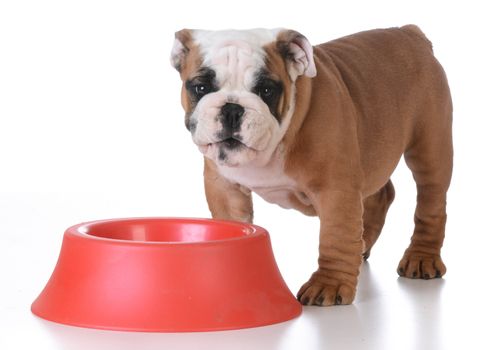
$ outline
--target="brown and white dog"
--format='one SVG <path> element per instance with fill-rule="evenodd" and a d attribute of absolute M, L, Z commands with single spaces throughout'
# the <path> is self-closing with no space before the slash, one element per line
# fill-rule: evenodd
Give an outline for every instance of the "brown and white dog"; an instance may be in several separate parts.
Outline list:
<path fill-rule="evenodd" d="M 427 279 L 441 277 L 447 271 L 440 257 L 446 222 L 446 195 L 452 174 L 452 104 L 445 73 L 433 55 L 431 43 L 417 26 L 408 26 L 362 32 L 313 47 L 304 36 L 294 30 L 274 29 L 211 31 L 185 29 L 177 32 L 170 59 L 183 80 L 181 99 L 185 114 L 185 122 L 194 142 L 205 157 L 205 191 L 212 217 L 252 222 L 253 215 L 251 190 L 267 201 L 320 217 L 319 268 L 298 292 L 298 299 L 305 305 L 349 304 L 353 302 L 362 258 L 367 258 L 380 233 L 395 193 L 390 177 L 403 154 L 417 185 L 417 205 L 415 213 L 415 227 L 411 242 L 398 267 L 399 276 Z"/>

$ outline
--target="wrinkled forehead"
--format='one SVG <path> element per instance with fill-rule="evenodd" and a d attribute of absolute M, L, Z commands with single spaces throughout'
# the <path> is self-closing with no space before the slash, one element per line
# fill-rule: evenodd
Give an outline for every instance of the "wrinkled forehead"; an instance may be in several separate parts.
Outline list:
<path fill-rule="evenodd" d="M 197 30 L 193 32 L 193 39 L 200 49 L 202 57 L 202 66 L 215 70 L 217 83 L 222 87 L 233 89 L 250 88 L 254 81 L 257 73 L 265 66 L 266 60 L 266 53 L 263 47 L 276 40 L 277 30 L 258 29 L 238 31 L 240 30 L 212 31 Z"/>

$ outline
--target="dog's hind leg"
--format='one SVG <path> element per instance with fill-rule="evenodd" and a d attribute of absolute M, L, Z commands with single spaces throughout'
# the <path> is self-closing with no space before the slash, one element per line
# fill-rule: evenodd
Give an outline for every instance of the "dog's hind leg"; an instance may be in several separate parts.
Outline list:
<path fill-rule="evenodd" d="M 364 199 L 363 204 L 363 239 L 365 247 L 364 249 L 363 256 L 366 261 L 369 258 L 371 250 L 378 238 L 384 225 L 387 212 L 395 197 L 395 189 L 390 179 L 379 191 Z"/>
<path fill-rule="evenodd" d="M 442 105 L 435 103 L 423 120 L 416 131 L 414 141 L 404 154 L 406 162 L 412 173 L 417 186 L 417 202 L 414 219 L 415 227 L 411 242 L 398 266 L 398 274 L 403 277 L 429 279 L 442 276 L 446 272 L 446 268 L 440 256 L 440 252 L 445 235 L 446 213 L 446 194 L 448 190 L 451 178 L 453 161 L 452 135 L 451 126 L 452 122 L 450 98 L 446 97 L 446 103 Z M 433 110 L 438 106 L 439 110 Z"/>

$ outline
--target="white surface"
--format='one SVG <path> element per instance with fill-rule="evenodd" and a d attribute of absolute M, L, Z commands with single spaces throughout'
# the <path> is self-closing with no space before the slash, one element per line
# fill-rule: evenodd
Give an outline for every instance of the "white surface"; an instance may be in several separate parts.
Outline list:
<path fill-rule="evenodd" d="M 488 306 L 487 258 L 490 239 L 488 223 L 489 136 L 488 91 L 490 52 L 487 33 L 487 12 L 477 2 L 454 5 L 436 1 L 339 2 L 320 9 L 314 1 L 283 2 L 247 1 L 243 8 L 209 2 L 188 0 L 184 2 L 60 1 L 4 1 L 0 3 L 0 315 L 0 349 L 289 349 L 488 349 Z M 284 324 L 248 330 L 195 334 L 153 334 L 100 331 L 57 325 L 33 317 L 28 309 L 50 276 L 56 262 L 64 229 L 78 222 L 104 218 L 134 216 L 208 216 L 202 185 L 202 160 L 185 129 L 179 101 L 180 81 L 168 62 L 174 31 L 184 27 L 206 28 L 289 27 L 301 31 L 314 44 L 365 29 L 406 24 L 419 24 L 434 44 L 435 53 L 447 71 L 455 105 L 455 172 L 448 200 L 448 225 L 443 257 L 449 271 L 444 279 L 429 281 L 400 280 L 394 271 L 411 235 L 415 193 L 411 176 L 402 163 L 393 178 L 397 194 L 383 233 L 361 275 L 358 295 L 353 306 L 324 308 L 307 307 L 300 318 Z M 318 221 L 256 200 L 256 223 L 267 228 L 271 235 L 276 259 L 284 277 L 294 294 L 315 268 L 317 255 Z"/>
<path fill-rule="evenodd" d="M 0 200 L 0 213 L 2 287 L 0 291 L 0 349 L 98 349 L 208 349 L 366 349 L 439 349 L 460 348 L 471 343 L 470 349 L 482 349 L 490 346 L 486 336 L 487 324 L 483 318 L 490 311 L 487 301 L 490 290 L 484 280 L 485 272 L 481 268 L 487 247 L 468 240 L 478 228 L 460 223 L 455 214 L 450 222 L 444 256 L 449 272 L 444 279 L 425 281 L 398 278 L 395 269 L 410 235 L 410 198 L 404 198 L 403 191 L 392 207 L 385 231 L 374 249 L 370 263 L 363 266 L 356 302 L 351 306 L 322 308 L 306 307 L 298 319 L 282 324 L 254 329 L 198 334 L 160 334 L 128 333 L 92 330 L 60 325 L 39 319 L 30 313 L 29 308 L 49 277 L 56 262 L 64 229 L 72 224 L 89 219 L 128 216 L 154 215 L 172 212 L 169 206 L 150 194 L 105 196 L 101 194 L 84 195 L 26 194 L 3 194 Z M 312 219 L 258 202 L 257 222 L 267 227 L 271 235 L 276 259 L 286 281 L 294 294 L 315 268 L 318 223 Z M 451 212 L 464 212 L 464 204 L 454 203 Z M 399 182 L 407 174 L 399 173 Z"/>

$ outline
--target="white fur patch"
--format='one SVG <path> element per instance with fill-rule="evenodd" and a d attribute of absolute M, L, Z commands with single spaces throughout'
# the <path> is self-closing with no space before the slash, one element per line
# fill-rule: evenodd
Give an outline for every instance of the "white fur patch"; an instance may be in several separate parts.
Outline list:
<path fill-rule="evenodd" d="M 275 33 L 271 31 L 263 29 L 257 29 L 253 30 L 241 31 L 236 30 L 216 31 L 207 31 L 199 30 L 193 31 L 193 38 L 199 46 L 203 57 L 203 65 L 212 68 L 215 72 L 219 85 L 232 91 L 242 89 L 250 89 L 254 79 L 254 75 L 260 68 L 264 66 L 264 50 L 261 48 L 266 44 L 275 40 Z"/>
<path fill-rule="evenodd" d="M 226 178 L 233 183 L 238 183 L 256 193 L 268 202 L 276 204 L 288 209 L 293 207 L 289 198 L 292 193 L 298 192 L 296 183 L 284 173 L 284 158 L 282 148 L 280 147 L 272 156 L 269 163 L 264 166 L 252 166 L 240 167 L 218 166 L 219 172 Z"/>
<path fill-rule="evenodd" d="M 253 29 L 251 30 L 232 30 L 216 31 L 194 30 L 193 35 L 194 40 L 199 46 L 203 60 L 203 65 L 213 69 L 216 73 L 216 78 L 220 86 L 231 92 L 243 89 L 251 89 L 254 82 L 256 72 L 265 65 L 264 59 L 265 53 L 262 46 L 274 41 L 279 30 L 277 29 L 270 30 L 266 29 Z"/>

